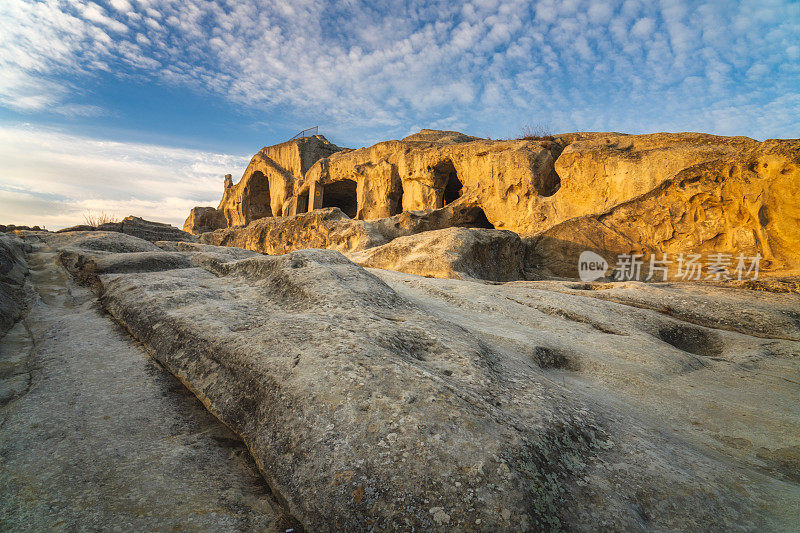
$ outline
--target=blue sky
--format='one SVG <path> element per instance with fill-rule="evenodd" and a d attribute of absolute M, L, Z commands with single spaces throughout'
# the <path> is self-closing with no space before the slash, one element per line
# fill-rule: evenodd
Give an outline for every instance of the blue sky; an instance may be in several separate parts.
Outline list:
<path fill-rule="evenodd" d="M 495 138 L 514 137 L 524 125 L 545 124 L 552 132 L 598 130 L 637 133 L 660 131 L 701 131 L 758 138 L 800 137 L 800 3 L 776 0 L 699 2 L 626 0 L 504 1 L 432 2 L 295 0 L 288 2 L 258 0 L 214 1 L 170 0 L 3 0 L 0 4 L 0 143 L 0 223 L 43 223 L 52 228 L 78 222 L 87 210 L 113 211 L 117 215 L 137 214 L 178 224 L 192 205 L 215 205 L 221 194 L 222 173 L 240 176 L 249 157 L 261 146 L 280 142 L 305 127 L 319 125 L 323 134 L 341 146 L 359 147 L 431 126 Z"/>

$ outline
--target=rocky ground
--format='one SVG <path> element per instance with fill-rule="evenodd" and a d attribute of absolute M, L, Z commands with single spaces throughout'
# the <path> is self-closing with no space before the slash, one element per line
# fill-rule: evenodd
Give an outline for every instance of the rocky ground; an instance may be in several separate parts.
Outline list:
<path fill-rule="evenodd" d="M 272 530 L 288 523 L 239 438 L 204 409 L 201 403 L 104 312 L 90 290 L 75 283 L 57 260 L 57 251 L 34 237 L 28 239 L 27 252 L 29 311 L 0 341 L 0 529 L 5 531 L 82 530 L 212 530 L 217 531 Z"/>
<path fill-rule="evenodd" d="M 188 242 L 150 242 L 122 232 L 78 231 L 59 234 L 23 231 L 3 242 L 18 254 L 2 263 L 18 273 L 21 255 L 31 271 L 22 283 L 27 299 L 9 298 L 2 315 L 25 315 L 1 341 L 3 363 L 2 520 L 5 529 L 40 527 L 151 529 L 282 529 L 298 523 L 310 530 L 698 530 L 785 531 L 800 524 L 800 296 L 790 283 L 744 285 L 607 283 L 544 281 L 483 282 L 468 278 L 486 276 L 454 261 L 434 267 L 464 273 L 461 279 L 434 279 L 386 270 L 364 269 L 334 250 L 302 250 L 278 256 Z M 161 368 L 178 377 L 232 433 L 211 418 Z M 242 440 L 267 485 L 262 485 L 233 435 Z M 439 238 L 463 248 L 456 229 Z M 369 260 L 394 262 L 391 247 Z M 2 280 L 19 293 L 18 274 Z"/>

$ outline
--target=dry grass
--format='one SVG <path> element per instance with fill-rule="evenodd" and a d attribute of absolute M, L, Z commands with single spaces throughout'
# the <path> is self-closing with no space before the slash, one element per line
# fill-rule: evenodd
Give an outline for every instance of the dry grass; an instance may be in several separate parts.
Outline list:
<path fill-rule="evenodd" d="M 537 124 L 532 126 L 528 125 L 523 126 L 520 131 L 520 135 L 516 138 L 519 140 L 545 140 L 552 141 L 554 138 L 548 126 L 543 124 Z"/>
<path fill-rule="evenodd" d="M 84 220 L 85 224 L 95 227 L 108 223 L 116 223 L 120 221 L 119 218 L 104 212 L 94 213 L 96 212 L 88 212 L 84 214 Z"/>

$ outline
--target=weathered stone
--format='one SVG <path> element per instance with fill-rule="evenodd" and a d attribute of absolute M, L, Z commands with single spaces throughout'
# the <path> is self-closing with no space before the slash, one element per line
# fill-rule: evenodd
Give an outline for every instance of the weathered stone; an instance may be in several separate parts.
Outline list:
<path fill-rule="evenodd" d="M 0 447 L 2 454 L 0 473 L 0 528 L 6 531 L 107 531 L 111 530 L 152 531 L 189 530 L 218 531 L 285 531 L 297 524 L 282 512 L 238 437 L 216 420 L 184 386 L 147 355 L 143 348 L 99 308 L 92 292 L 76 284 L 56 262 L 56 251 L 27 234 L 30 302 L 28 315 L 0 340 Z M 131 239 L 147 249 L 149 243 L 115 232 L 116 249 L 130 248 Z M 51 240 L 76 245 L 81 235 L 72 232 Z"/>
<path fill-rule="evenodd" d="M 364 221 L 352 220 L 338 209 L 321 209 L 291 217 L 269 217 L 257 219 L 246 226 L 238 226 L 202 234 L 198 237 L 201 243 L 220 246 L 233 246 L 270 254 L 283 254 L 297 249 L 308 248 L 326 248 L 343 251 L 360 250 L 386 243 L 387 239 L 376 227 Z"/>
<path fill-rule="evenodd" d="M 574 275 L 575 250 L 594 249 L 608 256 L 631 252 L 760 254 L 766 259 L 764 273 L 786 274 L 800 271 L 798 205 L 793 193 L 800 178 L 800 146 L 796 140 L 770 140 L 763 143 L 744 137 L 725 137 L 696 133 L 629 135 L 614 133 L 574 133 L 533 140 L 491 141 L 427 129 L 400 141 L 389 141 L 356 150 L 342 150 L 318 159 L 303 175 L 288 175 L 276 186 L 267 187 L 280 201 L 280 213 L 289 214 L 336 206 L 351 218 L 371 221 L 388 219 L 402 212 L 425 209 L 466 207 L 483 212 L 486 227 L 511 230 L 533 239 L 534 254 L 547 272 L 557 275 Z M 268 205 L 251 194 L 248 202 L 262 207 Z M 266 212 L 236 220 L 240 223 L 270 214 Z M 270 213 L 278 214 L 275 201 Z"/>
<path fill-rule="evenodd" d="M 223 246 L 233 246 L 270 254 L 281 254 L 300 249 L 311 248 L 327 248 L 345 252 L 362 250 L 382 245 L 398 237 L 450 227 L 490 227 L 482 210 L 471 206 L 460 205 L 434 210 L 404 212 L 396 216 L 378 220 L 364 221 L 351 219 L 338 208 L 325 208 L 289 217 L 268 217 L 257 220 L 245 226 L 238 226 L 201 234 L 200 239 L 201 243 Z"/>
<path fill-rule="evenodd" d="M 168 224 L 148 221 L 138 217 L 130 216 L 123 219 L 121 223 L 121 232 L 130 235 L 149 241 L 165 241 L 169 240 L 180 241 L 193 241 L 195 238 L 190 234 Z"/>
<path fill-rule="evenodd" d="M 59 234 L 77 232 L 93 231 L 110 232 L 117 232 L 122 233 L 153 242 L 170 240 L 175 241 L 194 241 L 195 237 L 188 233 L 168 224 L 150 221 L 134 216 L 129 216 L 118 222 L 110 222 L 101 224 L 96 227 L 89 225 L 79 225 L 62 229 L 55 232 Z"/>
<path fill-rule="evenodd" d="M 211 207 L 195 207 L 190 212 L 189 216 L 184 224 L 183 231 L 196 235 L 215 230 L 227 227 L 227 223 L 224 214 L 221 210 Z"/>
<path fill-rule="evenodd" d="M 28 268 L 24 257 L 26 245 L 16 236 L 3 233 L 0 236 L 0 339 L 21 317 L 27 307 L 24 286 Z"/>
<path fill-rule="evenodd" d="M 230 178 L 226 177 L 223 197 L 218 207 L 223 213 L 228 226 L 245 225 L 262 217 L 283 215 L 283 204 L 293 193 L 296 180 L 303 176 L 311 165 L 318 160 L 341 150 L 322 136 L 317 135 L 312 137 L 302 138 L 263 148 L 251 160 L 241 180 L 235 186 Z"/>
<path fill-rule="evenodd" d="M 0 232 L 4 233 L 18 231 L 47 231 L 37 226 L 30 227 L 28 226 L 17 226 L 13 224 L 5 225 L 0 224 Z"/>
<path fill-rule="evenodd" d="M 800 307 L 800 296 L 752 291 L 690 284 L 638 290 L 639 284 L 590 285 L 560 282 L 517 282 L 499 285 L 425 278 L 383 270 L 365 271 L 332 250 L 304 250 L 281 256 L 235 257 L 216 248 L 164 242 L 171 254 L 186 254 L 191 266 L 164 270 L 172 255 L 147 264 L 139 251 L 115 254 L 84 247 L 62 235 L 58 246 L 83 254 L 83 260 L 68 263 L 73 273 L 99 261 L 119 265 L 114 272 L 94 271 L 103 306 L 196 394 L 212 412 L 242 436 L 275 494 L 306 528 L 462 530 L 590 530 L 715 529 L 786 529 L 797 523 L 799 490 L 792 450 L 800 444 L 795 385 L 782 377 L 798 374 L 798 324 L 787 314 Z M 733 309 L 774 325 L 757 334 Z"/>
<path fill-rule="evenodd" d="M 530 243 L 538 262 L 552 275 L 575 276 L 578 256 L 581 250 L 592 250 L 614 261 L 618 254 L 640 253 L 647 260 L 651 254 L 669 254 L 673 259 L 680 254 L 729 254 L 732 270 L 739 254 L 748 257 L 761 256 L 760 269 L 762 275 L 784 275 L 800 273 L 800 204 L 795 193 L 800 187 L 800 141 L 783 141 L 772 140 L 762 143 L 740 142 L 750 147 L 732 159 L 720 157 L 684 168 L 645 193 L 618 204 L 598 214 L 570 219 L 531 239 Z"/>
<path fill-rule="evenodd" d="M 524 264 L 526 250 L 517 234 L 509 231 L 461 228 L 449 228 L 396 238 L 386 244 L 362 251 L 348 254 L 350 259 L 361 266 L 391 270 L 429 277 L 464 279 L 475 279 L 504 282 L 525 279 Z"/>
<path fill-rule="evenodd" d="M 365 219 L 383 218 L 403 211 L 440 208 L 454 202 L 481 207 L 493 227 L 518 231 L 526 225 L 525 215 L 529 210 L 529 199 L 552 193 L 557 184 L 557 176 L 554 169 L 554 144 L 549 141 L 509 141 L 425 142 L 404 140 L 383 142 L 367 148 L 336 153 L 312 166 L 295 189 L 301 198 L 316 184 L 324 185 L 323 206 L 339 207 L 354 218 Z"/>

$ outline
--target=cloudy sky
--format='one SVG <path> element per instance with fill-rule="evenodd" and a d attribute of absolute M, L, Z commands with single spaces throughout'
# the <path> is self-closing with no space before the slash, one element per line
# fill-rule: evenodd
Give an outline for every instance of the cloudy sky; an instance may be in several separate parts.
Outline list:
<path fill-rule="evenodd" d="M 0 0 L 0 223 L 43 224 L 52 229 L 80 222 L 88 210 L 122 216 L 133 214 L 180 225 L 192 205 L 216 205 L 221 195 L 223 173 L 240 177 L 250 156 L 262 146 L 280 142 L 306 127 L 317 125 L 337 145 L 359 147 L 431 126 L 495 138 L 516 136 L 523 125 L 544 125 L 554 132 L 595 130 L 632 132 L 699 131 L 757 138 L 800 137 L 800 3 L 795 0 L 686 1 L 664 0 L 461 1 L 187 0 Z"/>

